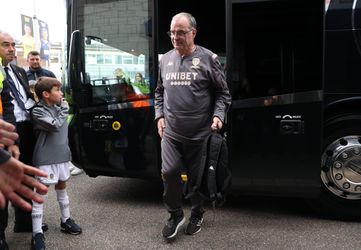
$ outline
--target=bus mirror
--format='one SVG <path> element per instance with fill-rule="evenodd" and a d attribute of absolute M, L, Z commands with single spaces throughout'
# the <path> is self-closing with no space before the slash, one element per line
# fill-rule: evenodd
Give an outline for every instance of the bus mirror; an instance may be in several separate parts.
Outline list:
<path fill-rule="evenodd" d="M 144 22 L 145 34 L 145 35 L 149 37 L 152 37 L 152 20 L 150 19 Z"/>
<path fill-rule="evenodd" d="M 71 37 L 69 50 L 68 71 L 68 81 L 70 86 L 73 91 L 79 91 L 84 83 L 86 77 L 85 76 L 84 55 L 84 46 L 82 36 L 80 30 L 76 30 L 72 32 Z"/>
<path fill-rule="evenodd" d="M 91 39 L 88 37 L 86 37 L 85 42 L 86 45 L 91 45 Z"/>
<path fill-rule="evenodd" d="M 91 78 L 89 73 L 87 71 L 85 74 L 85 84 L 91 84 Z"/>
<path fill-rule="evenodd" d="M 92 41 L 93 40 L 100 43 L 103 43 L 103 39 L 99 37 L 95 36 L 88 35 L 85 37 L 85 41 L 86 45 L 91 45 Z"/>

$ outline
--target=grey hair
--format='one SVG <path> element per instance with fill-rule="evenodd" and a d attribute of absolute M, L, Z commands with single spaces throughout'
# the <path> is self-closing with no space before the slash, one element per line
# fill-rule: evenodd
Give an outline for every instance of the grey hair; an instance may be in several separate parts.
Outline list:
<path fill-rule="evenodd" d="M 190 14 L 186 12 L 183 12 L 179 13 L 174 16 L 173 16 L 172 20 L 175 19 L 176 19 L 182 16 L 187 18 L 187 19 L 189 23 L 191 28 L 196 29 L 197 29 L 197 23 L 195 18 Z"/>
<path fill-rule="evenodd" d="M 10 35 L 7 31 L 0 29 L 0 34 L 9 34 Z"/>

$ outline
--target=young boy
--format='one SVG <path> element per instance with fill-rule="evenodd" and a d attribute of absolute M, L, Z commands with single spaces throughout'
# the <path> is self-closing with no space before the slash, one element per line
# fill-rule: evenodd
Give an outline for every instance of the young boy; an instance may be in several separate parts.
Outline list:
<path fill-rule="evenodd" d="M 48 178 L 39 177 L 40 182 L 48 186 L 54 183 L 61 214 L 61 231 L 75 235 L 81 234 L 82 230 L 70 217 L 69 202 L 68 196 L 66 190 L 66 181 L 70 178 L 70 173 L 68 164 L 71 159 L 71 153 L 68 144 L 68 130 L 67 117 L 69 109 L 67 102 L 63 100 L 63 92 L 60 90 L 61 84 L 56 78 L 44 77 L 40 77 L 35 86 L 35 92 L 39 99 L 39 101 L 31 112 L 36 139 L 36 143 L 33 155 L 33 164 L 48 174 Z M 33 201 L 32 218 L 33 228 L 32 249 L 38 250 L 45 249 L 44 237 L 42 227 L 43 205 Z"/>

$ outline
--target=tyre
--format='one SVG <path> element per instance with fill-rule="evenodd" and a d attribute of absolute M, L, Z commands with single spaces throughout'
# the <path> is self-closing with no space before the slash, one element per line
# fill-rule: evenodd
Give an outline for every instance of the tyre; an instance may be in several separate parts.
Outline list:
<path fill-rule="evenodd" d="M 334 119 L 326 125 L 324 137 L 324 145 L 322 154 L 321 169 L 321 193 L 318 202 L 318 209 L 321 215 L 331 218 L 346 220 L 361 221 L 361 115 L 349 115 L 351 116 Z"/>

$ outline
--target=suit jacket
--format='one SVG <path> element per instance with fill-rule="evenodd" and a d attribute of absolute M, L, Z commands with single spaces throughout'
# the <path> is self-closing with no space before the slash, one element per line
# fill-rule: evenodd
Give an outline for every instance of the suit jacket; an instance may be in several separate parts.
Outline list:
<path fill-rule="evenodd" d="M 19 137 L 16 143 L 18 144 L 21 153 L 20 158 L 21 161 L 27 164 L 31 164 L 32 153 L 34 146 L 34 141 L 32 127 L 30 123 L 23 125 L 15 122 L 16 128 L 17 133 L 18 131 Z M 23 87 L 26 93 L 26 97 L 34 99 L 32 94 L 31 94 L 27 77 L 25 70 L 22 68 L 12 64 L 8 65 L 12 70 L 19 82 Z M 12 108 L 8 104 L 9 108 L 6 111 L 7 115 L 9 123 L 11 118 L 10 112 L 12 111 L 13 119 L 15 120 L 14 112 L 14 108 L 11 102 Z M 5 94 L 7 91 L 11 92 L 10 84 L 6 79 L 4 83 Z M 10 102 L 13 99 L 12 96 Z M 5 114 L 4 117 L 5 119 Z"/>
<path fill-rule="evenodd" d="M 9 83 L 6 78 L 3 82 L 3 89 L 1 93 L 1 98 L 3 109 L 3 116 L 4 120 L 13 124 L 15 124 L 14 107 L 12 103 L 13 98 L 10 94 L 11 90 Z M 28 98 L 32 98 L 33 100 L 33 96 L 30 91 L 28 80 L 26 73 L 24 69 L 12 64 L 7 65 L 12 68 L 14 74 L 17 78 L 20 84 L 24 87 L 27 97 Z"/>
<path fill-rule="evenodd" d="M 12 64 L 7 65 L 10 66 L 12 69 L 17 78 L 24 88 L 27 96 L 27 98 L 29 98 L 33 99 L 33 95 L 31 94 L 28 80 L 26 72 L 23 68 L 17 66 Z"/>
<path fill-rule="evenodd" d="M 3 83 L 3 89 L 1 93 L 1 98 L 3 110 L 3 119 L 6 121 L 11 123 L 15 125 L 16 120 L 14 114 L 14 106 L 12 102 L 13 99 L 11 95 L 10 96 L 10 91 L 9 82 L 6 80 L 4 80 Z"/>

